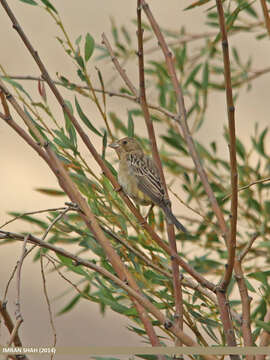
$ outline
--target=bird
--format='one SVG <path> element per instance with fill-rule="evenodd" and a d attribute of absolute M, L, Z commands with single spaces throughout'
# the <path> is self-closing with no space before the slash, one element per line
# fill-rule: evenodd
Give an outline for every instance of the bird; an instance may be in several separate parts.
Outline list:
<path fill-rule="evenodd" d="M 143 205 L 157 205 L 162 209 L 169 223 L 174 224 L 177 229 L 187 233 L 186 229 L 177 219 L 172 213 L 170 200 L 168 198 L 157 167 L 152 159 L 146 155 L 138 141 L 132 137 L 125 137 L 110 144 L 109 146 L 116 151 L 119 159 L 118 181 L 122 189 L 127 195 L 133 199 L 136 204 Z"/>

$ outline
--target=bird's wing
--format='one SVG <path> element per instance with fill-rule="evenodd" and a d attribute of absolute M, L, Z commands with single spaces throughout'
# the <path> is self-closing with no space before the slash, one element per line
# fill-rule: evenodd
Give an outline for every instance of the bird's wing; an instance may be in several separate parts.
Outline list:
<path fill-rule="evenodd" d="M 148 157 L 143 154 L 143 155 L 135 153 L 131 153 L 127 155 L 128 167 L 131 174 L 135 176 L 137 180 L 138 188 L 150 198 L 155 204 L 159 204 L 163 201 L 165 193 L 159 174 L 159 172 L 152 160 Z"/>

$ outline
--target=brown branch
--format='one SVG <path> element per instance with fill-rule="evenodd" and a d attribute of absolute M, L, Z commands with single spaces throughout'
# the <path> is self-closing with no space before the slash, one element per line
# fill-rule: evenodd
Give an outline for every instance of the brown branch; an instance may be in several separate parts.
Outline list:
<path fill-rule="evenodd" d="M 253 235 L 244 249 L 235 259 L 234 269 L 235 273 L 235 278 L 237 282 L 238 287 L 241 299 L 242 313 L 242 318 L 241 325 L 244 342 L 244 346 L 254 346 L 252 335 L 251 326 L 251 321 L 250 306 L 252 298 L 249 295 L 247 287 L 245 282 L 244 275 L 242 267 L 242 262 L 244 258 L 259 235 L 259 232 Z M 247 360 L 255 360 L 255 355 L 247 355 Z"/>
<path fill-rule="evenodd" d="M 85 200 L 83 199 L 66 172 L 62 164 L 56 156 L 48 144 L 44 142 L 43 138 L 38 133 L 40 142 L 46 148 L 47 156 L 43 158 L 48 164 L 58 179 L 60 185 L 74 203 L 78 204 L 78 205 L 81 210 L 81 216 L 89 229 L 100 242 L 115 270 L 123 281 L 129 283 L 135 292 L 140 294 L 140 290 L 130 274 L 121 261 L 120 257 L 116 253 L 100 228 L 95 217 L 89 208 Z M 131 297 L 137 310 L 143 324 L 152 343 L 155 344 L 156 338 L 153 328 L 147 313 L 145 312 L 142 303 L 138 302 L 136 297 Z M 9 102 L 18 110 L 19 115 L 25 117 L 24 120 L 26 123 L 30 121 L 21 110 L 15 99 L 7 90 L 0 80 L 0 85 L 6 95 Z M 177 330 L 173 324 L 170 324 L 170 330 L 186 344 L 185 341 L 189 342 L 189 344 L 194 344 L 194 342 L 190 343 L 185 337 L 183 339 L 183 332 L 178 329 Z M 16 129 L 20 135 L 20 132 L 27 143 L 33 145 L 31 141 L 29 141 L 29 136 L 18 127 Z M 40 152 L 40 148 L 34 144 L 33 148 Z M 164 324 L 166 327 L 166 319 L 164 319 Z M 8 124 L 12 124 L 9 120 Z M 167 246 L 169 250 L 171 249 Z"/>
<path fill-rule="evenodd" d="M 0 299 L 0 314 L 2 317 L 4 321 L 4 323 L 10 334 L 12 334 L 14 329 L 14 325 L 12 319 L 7 310 L 6 302 L 2 302 Z M 14 336 L 12 336 L 14 345 L 16 347 L 22 347 L 22 343 L 19 336 L 17 331 L 16 331 Z M 28 360 L 28 358 L 25 354 L 23 358 L 23 359 Z"/>
<path fill-rule="evenodd" d="M 250 187 L 254 185 L 270 181 L 270 177 L 266 177 L 266 178 L 261 179 L 251 182 L 251 183 L 239 188 L 238 187 L 238 192 L 242 191 L 249 188 Z M 223 201 L 232 196 L 232 194 L 229 194 L 227 195 L 223 198 Z"/>
<path fill-rule="evenodd" d="M 238 256 L 238 260 L 241 264 L 244 258 L 251 248 L 254 242 L 258 237 L 261 234 L 259 233 L 255 233 L 251 238 L 243 250 Z"/>
<path fill-rule="evenodd" d="M 265 22 L 265 26 L 267 30 L 269 37 L 270 35 L 270 22 L 269 11 L 267 7 L 266 1 L 264 0 L 260 0 L 261 5 L 264 17 Z"/>
<path fill-rule="evenodd" d="M 187 118 L 184 100 L 182 90 L 176 74 L 172 57 L 172 53 L 170 52 L 163 35 L 158 24 L 155 19 L 150 9 L 148 4 L 143 0 L 142 1 L 142 6 L 145 13 L 157 38 L 164 55 L 170 77 L 175 91 L 178 108 L 178 112 L 177 121 L 181 128 L 191 156 L 201 180 L 210 202 L 213 210 L 218 220 L 223 236 L 227 237 L 227 227 L 224 218 L 223 214 L 218 204 L 211 187 L 208 181 L 207 175 L 202 165 L 189 129 L 187 123 Z"/>
<path fill-rule="evenodd" d="M 42 277 L 43 289 L 47 305 L 48 309 L 50 322 L 53 333 L 53 345 L 51 346 L 55 347 L 56 346 L 57 338 L 56 328 L 55 327 L 52 313 L 51 304 L 49 298 L 47 289 L 46 280 L 44 269 L 43 258 L 43 250 L 41 247 L 40 258 L 41 273 Z M 43 241 L 45 240 L 43 239 L 42 239 Z M 50 356 L 53 357 L 53 355 Z"/>
<path fill-rule="evenodd" d="M 229 137 L 230 145 L 229 143 L 230 157 L 231 179 L 232 196 L 231 203 L 230 230 L 230 233 L 227 239 L 228 255 L 228 261 L 223 279 L 220 285 L 224 291 L 227 287 L 231 278 L 233 270 L 235 255 L 236 242 L 237 224 L 238 193 L 238 178 L 236 154 L 236 146 L 235 123 L 235 109 L 233 99 L 231 80 L 229 49 L 226 26 L 222 2 L 221 0 L 216 0 L 217 12 L 218 12 L 219 22 L 222 44 L 223 55 L 224 71 L 224 76 L 226 92 L 227 109 L 228 115 Z"/>
<path fill-rule="evenodd" d="M 138 103 L 138 97 L 136 96 L 131 95 L 117 92 L 108 90 L 105 90 L 97 88 L 93 88 L 94 91 L 102 94 L 106 94 L 111 97 L 118 97 L 132 101 L 136 103 Z M 168 110 L 157 105 L 151 104 L 153 103 L 148 103 L 148 107 L 159 112 L 168 117 L 174 120 L 175 120 L 176 116 L 176 114 L 169 111 Z M 6 77 L 16 80 L 23 80 L 42 81 L 46 81 L 43 79 L 38 78 L 40 77 L 28 76 L 4 76 L 4 79 Z M 84 96 L 88 96 L 86 93 L 81 91 L 82 89 L 89 90 L 88 86 L 84 86 L 69 82 L 68 85 L 72 87 L 73 91 L 75 86 L 75 90 L 80 90 L 79 93 Z M 60 81 L 53 80 L 53 84 L 61 86 L 67 88 L 65 84 L 64 84 Z M 0 78 L 2 77 L 3 79 L 3 76 L 0 76 Z"/>
<path fill-rule="evenodd" d="M 221 319 L 224 329 L 225 336 L 228 346 L 237 346 L 236 341 L 234 330 L 231 318 L 229 303 L 226 297 L 226 293 L 221 290 L 217 290 L 217 298 L 219 306 Z M 231 360 L 240 360 L 240 357 L 237 355 L 230 355 Z"/>
<path fill-rule="evenodd" d="M 44 157 L 49 166 L 54 173 L 58 180 L 60 185 L 70 198 L 72 202 L 77 203 L 82 212 L 82 217 L 90 231 L 94 234 L 106 253 L 110 262 L 121 279 L 129 282 L 136 291 L 140 292 L 140 289 L 135 281 L 108 240 L 101 229 L 94 215 L 91 211 L 84 198 L 82 197 L 67 173 L 62 164 L 50 147 L 44 140 L 37 129 L 35 127 L 34 132 L 40 143 L 45 148 L 47 157 Z M 152 324 L 141 304 L 134 299 L 133 300 L 136 308 L 143 324 L 150 339 L 153 344 L 159 343 Z M 34 126 L 31 121 L 31 126 L 29 126 L 30 120 L 12 95 L 8 91 L 0 79 L 0 86 L 6 97 L 29 128 Z M 61 98 L 60 93 L 58 98 Z M 31 143 L 27 141 L 29 145 Z"/>
<path fill-rule="evenodd" d="M 103 32 L 102 35 L 102 44 L 104 44 L 108 50 L 111 55 L 111 59 L 114 64 L 115 67 L 125 83 L 129 89 L 132 93 L 134 95 L 138 98 L 138 92 L 136 88 L 126 74 L 125 70 L 122 68 L 118 60 L 114 54 L 113 50 L 105 34 Z"/>
<path fill-rule="evenodd" d="M 69 109 L 61 95 L 51 79 L 37 52 L 33 48 L 10 9 L 5 0 L 0 0 L 0 2 L 6 11 L 12 22 L 14 27 L 18 32 L 23 41 L 36 62 L 42 73 L 43 78 L 45 79 L 59 103 L 72 122 L 78 133 L 81 137 L 84 143 L 100 167 L 102 171 L 109 179 L 115 189 L 119 189 L 119 185 L 115 178 L 98 153 L 88 137 Z M 119 191 L 120 195 L 139 222 L 152 238 L 165 252 L 174 257 L 181 267 L 189 273 L 193 277 L 204 286 L 205 286 L 210 290 L 215 291 L 215 285 L 202 276 L 190 266 L 174 251 L 163 241 L 161 239 L 141 215 L 133 204 L 123 191 Z M 6 89 L 3 83 L 0 80 L 1 87 Z M 7 100 L 13 100 L 13 97 Z M 29 140 L 26 141 L 30 144 Z M 19 115 L 24 115 L 24 113 Z"/>
<path fill-rule="evenodd" d="M 270 333 L 267 331 L 265 330 L 264 329 L 260 335 L 260 347 L 265 347 L 270 345 Z M 266 314 L 264 318 L 264 322 L 267 323 L 269 323 L 270 321 L 270 308 L 269 305 Z M 264 360 L 266 359 L 266 355 L 257 355 L 256 358 L 256 360 Z"/>
<path fill-rule="evenodd" d="M 63 210 L 67 208 L 65 207 L 62 207 L 58 208 L 53 208 L 41 210 L 34 211 L 28 212 L 26 212 L 20 215 L 16 216 L 10 220 L 9 220 L 0 226 L 0 230 L 1 229 L 7 225 L 25 216 L 30 215 L 38 214 L 46 212 L 57 211 Z"/>
<path fill-rule="evenodd" d="M 139 293 L 130 286 L 130 284 L 116 276 L 109 271 L 104 268 L 98 266 L 94 263 L 87 260 L 81 258 L 66 250 L 62 248 L 57 247 L 52 244 L 42 240 L 30 234 L 28 240 L 30 242 L 40 247 L 48 249 L 54 252 L 54 253 L 62 255 L 73 260 L 76 264 L 84 266 L 100 274 L 106 278 L 111 280 L 117 285 L 123 289 L 132 297 L 133 297 L 145 308 L 162 324 L 167 323 L 164 315 L 149 301 L 147 297 Z M 174 324 L 169 324 L 169 330 L 176 335 L 180 337 L 185 345 L 190 346 L 199 346 L 191 338 L 182 331 L 175 328 Z M 0 230 L 0 239 L 14 239 L 22 241 L 24 240 L 24 236 L 20 234 L 4 231 Z M 210 355 L 204 355 L 204 358 L 210 360 L 215 360 L 216 358 Z"/>
<path fill-rule="evenodd" d="M 168 190 L 157 145 L 154 127 L 151 119 L 146 97 L 145 85 L 144 62 L 143 33 L 141 17 L 141 0 L 137 0 L 137 24 L 138 50 L 139 72 L 140 91 L 139 95 L 141 107 L 143 112 L 150 142 L 154 161 L 158 168 L 167 198 L 169 199 Z M 175 303 L 175 326 L 183 331 L 183 299 L 179 269 L 179 265 L 173 257 L 172 259 L 173 290 Z M 170 223 L 166 220 L 169 243 L 173 251 L 177 253 L 174 225 Z M 176 339 L 175 346 L 181 346 L 182 342 L 178 339 Z"/>
<path fill-rule="evenodd" d="M 8 346 L 10 346 L 13 342 L 23 321 L 23 319 L 20 308 L 20 298 L 21 278 L 21 271 L 23 262 L 25 258 L 26 248 L 27 243 L 29 236 L 29 235 L 24 236 L 24 237 L 21 256 L 20 259 L 17 263 L 17 267 L 16 272 L 17 272 L 16 291 L 16 301 L 15 303 L 16 309 L 15 311 L 16 323 L 12 331 L 9 341 Z"/>

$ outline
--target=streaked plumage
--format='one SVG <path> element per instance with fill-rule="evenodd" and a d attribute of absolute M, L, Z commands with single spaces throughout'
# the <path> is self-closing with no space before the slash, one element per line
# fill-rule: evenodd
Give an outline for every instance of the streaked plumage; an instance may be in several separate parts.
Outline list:
<path fill-rule="evenodd" d="M 145 155 L 139 143 L 134 138 L 126 137 L 111 144 L 110 147 L 116 150 L 119 157 L 119 165 L 118 180 L 124 191 L 128 195 L 137 203 L 143 205 L 149 205 L 154 204 L 161 207 L 170 223 L 172 223 L 181 231 L 187 232 L 185 228 L 175 217 L 172 213 L 170 206 L 170 202 L 166 197 L 165 190 L 160 177 L 159 172 L 152 159 Z"/>

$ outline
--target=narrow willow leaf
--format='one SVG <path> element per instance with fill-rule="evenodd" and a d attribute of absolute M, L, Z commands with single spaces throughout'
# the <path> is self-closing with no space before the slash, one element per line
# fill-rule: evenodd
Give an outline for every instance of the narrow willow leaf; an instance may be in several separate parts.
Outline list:
<path fill-rule="evenodd" d="M 53 196 L 64 196 L 66 195 L 65 192 L 59 190 L 47 188 L 35 188 L 35 191 L 39 192 L 46 195 Z"/>
<path fill-rule="evenodd" d="M 60 315 L 65 313 L 69 311 L 77 304 L 81 297 L 81 295 L 79 294 L 75 296 L 64 308 L 57 313 L 57 315 Z"/>
<path fill-rule="evenodd" d="M 87 62 L 89 60 L 93 53 L 95 46 L 95 41 L 93 37 L 88 33 L 87 34 L 85 40 L 85 61 Z"/>
<path fill-rule="evenodd" d="M 134 123 L 133 121 L 132 114 L 129 110 L 128 115 L 128 136 L 130 137 L 134 137 Z"/>
<path fill-rule="evenodd" d="M 200 0 L 198 1 L 197 1 L 188 6 L 189 7 L 184 8 L 184 10 L 189 10 L 194 8 L 195 7 L 203 5 L 211 0 Z"/>
<path fill-rule="evenodd" d="M 86 116 L 82 110 L 76 97 L 75 95 L 75 103 L 77 111 L 81 119 L 88 128 L 93 132 L 99 136 L 102 137 L 102 134 L 94 127 L 90 121 Z"/>
<path fill-rule="evenodd" d="M 33 0 L 19 0 L 22 2 L 32 5 L 38 5 L 38 3 Z"/>
<path fill-rule="evenodd" d="M 105 155 L 107 146 L 107 132 L 108 131 L 104 130 L 103 141 L 102 155 L 102 159 L 105 159 Z"/>
<path fill-rule="evenodd" d="M 193 81 L 196 75 L 200 69 L 202 65 L 203 64 L 198 64 L 190 73 L 184 85 L 184 87 L 187 87 L 189 84 L 190 83 Z"/>
<path fill-rule="evenodd" d="M 82 35 L 81 35 L 75 40 L 75 43 L 78 47 L 80 43 L 82 38 Z"/>
<path fill-rule="evenodd" d="M 28 93 L 23 87 L 23 86 L 16 81 L 7 77 L 3 77 L 5 76 L 1 77 L 4 81 L 6 81 L 16 88 L 24 93 L 28 98 L 31 102 L 33 101 L 31 97 Z"/>
<path fill-rule="evenodd" d="M 269 333 L 270 333 L 270 322 L 267 322 L 267 323 L 261 320 L 256 320 L 255 322 L 257 326 L 263 329 Z"/>
<path fill-rule="evenodd" d="M 41 0 L 42 3 L 47 7 L 57 14 L 58 14 L 57 10 L 55 8 L 49 1 L 50 0 Z"/>
<path fill-rule="evenodd" d="M 71 121 L 67 113 L 65 111 L 64 113 L 65 121 L 65 125 L 67 133 L 69 134 L 69 138 L 71 142 L 73 145 L 74 149 L 78 148 L 77 147 L 77 138 L 75 129 L 72 122 Z M 67 100 L 65 100 L 65 102 L 67 106 L 68 107 L 70 112 L 73 114 L 73 109 L 71 103 Z"/>
<path fill-rule="evenodd" d="M 83 59 L 80 55 L 76 54 L 75 57 L 75 59 L 80 67 L 83 69 L 85 68 L 84 60 Z"/>
<path fill-rule="evenodd" d="M 207 89 L 208 88 L 209 78 L 209 66 L 207 61 L 204 65 L 202 77 L 202 87 L 203 89 Z"/>
<path fill-rule="evenodd" d="M 131 43 L 131 38 L 128 32 L 124 26 L 121 27 L 121 32 L 122 32 L 125 39 L 128 45 L 132 44 Z"/>

